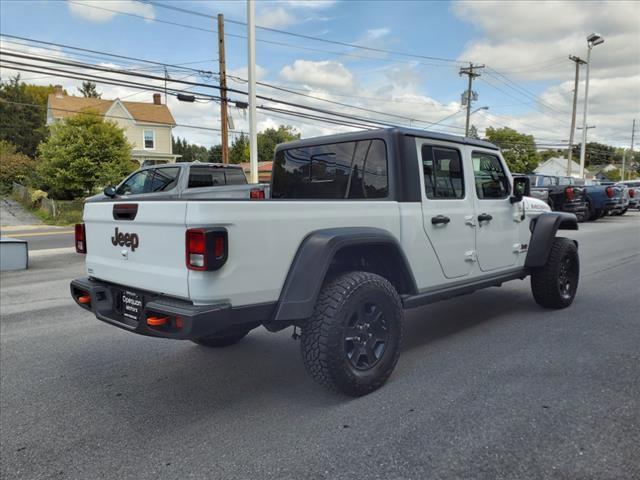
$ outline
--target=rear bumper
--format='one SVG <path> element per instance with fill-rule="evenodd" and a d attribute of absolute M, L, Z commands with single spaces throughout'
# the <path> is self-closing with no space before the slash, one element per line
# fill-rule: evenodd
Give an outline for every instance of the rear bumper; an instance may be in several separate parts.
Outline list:
<path fill-rule="evenodd" d="M 562 207 L 562 211 L 570 213 L 579 214 L 586 214 L 588 208 L 586 202 L 566 202 Z"/>
<path fill-rule="evenodd" d="M 119 311 L 117 299 L 123 289 L 132 290 L 129 288 L 89 278 L 80 278 L 72 281 L 70 285 L 72 297 L 80 307 L 90 311 L 100 320 L 131 332 L 143 335 L 177 339 L 197 339 L 236 329 L 251 329 L 268 320 L 274 309 L 275 304 L 264 304 L 235 308 L 227 303 L 197 306 L 185 301 L 148 292 L 136 291 L 144 300 L 144 306 L 138 320 L 127 318 Z M 146 319 L 151 316 L 168 318 L 166 325 L 156 326 L 148 325 Z M 79 297 L 89 295 L 90 302 L 81 304 Z"/>

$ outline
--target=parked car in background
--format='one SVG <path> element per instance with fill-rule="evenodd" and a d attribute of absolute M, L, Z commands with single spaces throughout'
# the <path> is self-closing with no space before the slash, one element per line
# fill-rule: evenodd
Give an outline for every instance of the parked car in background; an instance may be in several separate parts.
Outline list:
<path fill-rule="evenodd" d="M 611 184 L 612 185 L 586 185 L 583 187 L 586 195 L 587 206 L 589 214 L 589 220 L 593 221 L 605 215 L 614 210 L 620 199 L 622 189 Z"/>
<path fill-rule="evenodd" d="M 616 205 L 610 213 L 612 215 L 624 215 L 628 210 L 630 202 L 630 193 L 629 188 L 627 185 L 619 183 L 620 184 L 615 184 L 615 187 L 620 189 L 620 196 Z"/>
<path fill-rule="evenodd" d="M 636 209 L 640 210 L 640 180 L 628 180 L 630 181 L 619 182 L 620 185 L 626 185 L 629 189 L 629 209 Z"/>
<path fill-rule="evenodd" d="M 103 194 L 88 198 L 88 202 L 103 200 L 107 197 L 129 200 L 147 199 L 157 195 L 163 198 L 180 199 L 216 198 L 241 199 L 249 198 L 260 199 L 268 198 L 269 184 L 248 184 L 245 174 L 239 165 L 234 165 L 215 163 L 185 162 L 144 167 L 131 174 L 116 187 L 107 187 Z"/>
<path fill-rule="evenodd" d="M 531 193 L 534 198 L 543 199 L 546 197 L 546 201 L 553 211 L 562 211 L 575 214 L 579 221 L 584 221 L 588 219 L 588 211 L 586 199 L 584 192 L 584 187 L 574 184 L 571 177 L 558 177 L 546 175 L 532 174 L 526 176 L 530 179 Z"/>

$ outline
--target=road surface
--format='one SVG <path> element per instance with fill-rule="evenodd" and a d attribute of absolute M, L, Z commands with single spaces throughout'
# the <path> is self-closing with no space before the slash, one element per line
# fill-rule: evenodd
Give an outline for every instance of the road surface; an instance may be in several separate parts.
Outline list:
<path fill-rule="evenodd" d="M 387 385 L 367 397 L 352 399 L 332 394 L 315 385 L 303 371 L 298 343 L 290 338 L 290 330 L 273 335 L 259 328 L 239 344 L 219 351 L 190 343 L 136 336 L 102 323 L 72 304 L 68 296 L 68 280 L 83 274 L 81 259 L 73 254 L 36 258 L 30 271 L 2 274 L 1 367 L 0 412 L 3 479 L 367 479 L 640 479 L 640 214 L 633 213 L 581 225 L 581 230 L 567 235 L 579 240 L 583 272 L 574 306 L 562 311 L 543 310 L 532 301 L 528 281 L 518 281 L 409 312 L 406 321 L 406 340 L 398 366 Z"/>

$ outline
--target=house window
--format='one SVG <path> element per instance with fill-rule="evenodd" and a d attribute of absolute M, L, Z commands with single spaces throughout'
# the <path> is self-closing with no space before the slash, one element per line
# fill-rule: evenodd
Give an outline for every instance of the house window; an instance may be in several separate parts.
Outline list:
<path fill-rule="evenodd" d="M 144 149 L 154 149 L 155 147 L 155 134 L 153 130 L 144 130 L 143 137 L 144 135 Z"/>

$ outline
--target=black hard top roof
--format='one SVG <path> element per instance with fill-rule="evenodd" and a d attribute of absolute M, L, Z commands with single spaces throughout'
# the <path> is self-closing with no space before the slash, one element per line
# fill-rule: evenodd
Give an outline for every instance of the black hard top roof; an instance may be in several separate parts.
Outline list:
<path fill-rule="evenodd" d="M 191 166 L 212 167 L 217 168 L 221 168 L 242 169 L 242 166 L 238 164 L 227 164 L 211 162 L 203 162 L 196 161 L 192 162 L 180 162 L 149 165 L 140 168 L 140 170 L 150 169 L 157 168 L 166 168 L 175 167 L 186 168 Z"/>
<path fill-rule="evenodd" d="M 496 150 L 500 148 L 489 142 L 472 138 L 459 136 L 448 134 L 404 127 L 393 127 L 370 130 L 365 130 L 303 139 L 278 145 L 277 151 L 284 149 L 305 147 L 310 146 L 359 140 L 365 139 L 378 138 L 386 139 L 393 136 L 408 136 L 446 141 L 460 144 L 476 146 Z"/>

